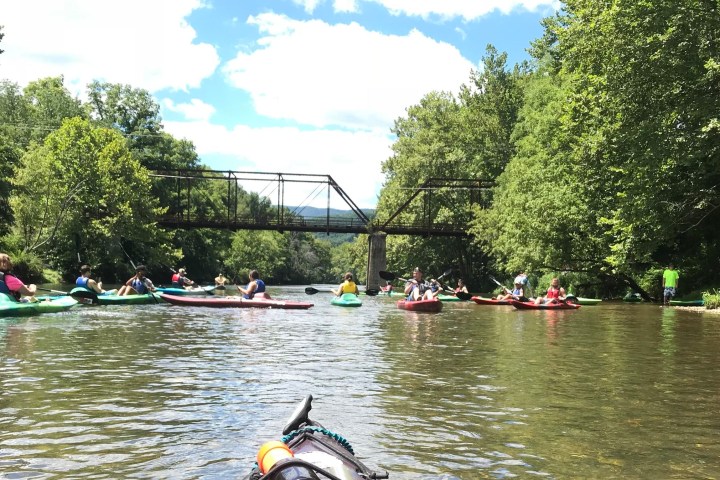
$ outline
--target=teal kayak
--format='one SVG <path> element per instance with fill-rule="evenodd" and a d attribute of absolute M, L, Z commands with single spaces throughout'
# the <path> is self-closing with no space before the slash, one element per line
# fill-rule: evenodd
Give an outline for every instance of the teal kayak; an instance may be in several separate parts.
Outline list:
<path fill-rule="evenodd" d="M 70 295 L 79 303 L 90 305 L 128 305 L 151 304 L 160 303 L 161 297 L 157 294 L 150 293 L 146 294 L 124 295 L 123 296 L 115 295 L 95 294 L 82 287 L 76 287 L 70 291 Z"/>
<path fill-rule="evenodd" d="M 345 307 L 361 307 L 362 303 L 358 296 L 352 293 L 346 293 L 341 296 L 336 296 L 331 300 L 331 304 L 333 305 Z"/>
<path fill-rule="evenodd" d="M 670 302 L 669 302 L 671 306 L 704 306 L 704 300 L 700 299 L 698 300 L 670 300 Z"/>
<path fill-rule="evenodd" d="M 456 302 L 461 301 L 463 300 L 454 295 L 453 295 L 440 294 L 436 297 L 443 302 Z"/>
<path fill-rule="evenodd" d="M 601 300 L 603 299 L 598 299 L 581 297 L 577 297 L 577 302 L 574 302 L 580 305 L 589 306 L 596 305 L 603 301 Z"/>
<path fill-rule="evenodd" d="M 51 298 L 36 302 L 19 302 L 7 294 L 0 294 L 0 317 L 5 317 L 28 316 L 37 315 L 45 313 L 54 313 L 67 310 L 77 304 L 76 300 L 68 296 L 63 296 Z"/>
<path fill-rule="evenodd" d="M 214 291 L 217 287 L 213 286 L 205 286 L 196 288 L 188 289 L 172 287 L 157 287 L 156 289 L 158 293 L 162 293 L 170 295 L 180 296 L 191 295 L 204 295 L 208 294 L 212 295 Z"/>

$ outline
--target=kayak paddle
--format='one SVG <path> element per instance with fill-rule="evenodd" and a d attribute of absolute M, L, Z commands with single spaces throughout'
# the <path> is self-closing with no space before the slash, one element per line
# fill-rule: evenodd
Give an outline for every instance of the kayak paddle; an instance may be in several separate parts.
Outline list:
<path fill-rule="evenodd" d="M 91 305 L 97 305 L 99 302 L 97 293 L 92 291 L 84 290 L 78 290 L 71 293 L 70 294 L 71 297 L 80 303 Z"/>
<path fill-rule="evenodd" d="M 321 292 L 321 290 L 316 289 L 313 287 L 306 287 L 305 289 L 305 293 L 309 295 L 313 295 Z M 369 296 L 375 296 L 379 294 L 379 290 L 375 289 L 366 289 L 365 294 Z M 323 290 L 323 292 L 327 293 L 331 293 L 335 294 L 336 293 L 332 290 Z"/>
<path fill-rule="evenodd" d="M 44 291 L 49 292 L 55 293 L 63 295 L 69 295 L 69 292 L 66 292 L 57 290 L 49 289 L 38 287 L 36 287 L 36 290 Z"/>

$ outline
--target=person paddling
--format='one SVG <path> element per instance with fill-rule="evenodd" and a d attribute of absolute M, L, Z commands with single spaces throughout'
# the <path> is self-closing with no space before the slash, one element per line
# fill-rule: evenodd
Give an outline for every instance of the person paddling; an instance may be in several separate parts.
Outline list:
<path fill-rule="evenodd" d="M 35 284 L 26 285 L 17 277 L 11 273 L 13 266 L 9 255 L 0 252 L 0 292 L 8 295 L 18 301 L 24 301 L 26 302 L 37 301 L 34 296 L 37 288 Z"/>
<path fill-rule="evenodd" d="M 271 298 L 266 293 L 266 285 L 264 281 L 260 279 L 259 272 L 256 270 L 251 270 L 249 273 L 250 280 L 245 288 L 237 286 L 238 290 L 243 294 L 243 298 L 248 299 L 253 299 L 257 295 L 264 298 Z"/>
<path fill-rule="evenodd" d="M 171 278 L 172 283 L 172 287 L 176 288 L 180 288 L 191 287 L 196 283 L 186 277 L 186 271 L 184 268 L 180 268 Z"/>
<path fill-rule="evenodd" d="M 218 273 L 220 274 L 214 279 L 216 287 L 220 287 L 224 288 L 227 281 L 227 279 L 222 273 Z"/>
<path fill-rule="evenodd" d="M 82 265 L 80 269 L 81 275 L 77 278 L 75 283 L 78 287 L 82 287 L 90 291 L 100 294 L 106 292 L 102 288 L 102 281 L 97 281 L 91 278 L 92 270 L 89 265 Z"/>
<path fill-rule="evenodd" d="M 514 287 L 511 291 L 503 286 L 504 293 L 499 294 L 496 298 L 499 300 L 507 300 L 528 301 L 527 297 L 524 295 L 524 291 L 522 283 L 516 278 L 514 283 Z"/>
<path fill-rule="evenodd" d="M 118 294 L 120 296 L 140 294 L 145 294 L 156 291 L 152 281 L 146 277 L 147 270 L 144 265 L 138 265 L 136 268 L 136 275 L 132 277 L 119 289 Z"/>
<path fill-rule="evenodd" d="M 343 277 L 344 281 L 339 286 L 337 290 L 331 290 L 337 296 L 341 296 L 346 293 L 351 293 L 359 296 L 359 288 L 353 280 L 353 276 L 351 272 L 347 272 Z"/>

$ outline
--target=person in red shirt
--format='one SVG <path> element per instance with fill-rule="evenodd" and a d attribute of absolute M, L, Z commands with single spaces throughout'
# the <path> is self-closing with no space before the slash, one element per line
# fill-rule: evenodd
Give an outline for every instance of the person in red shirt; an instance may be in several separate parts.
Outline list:
<path fill-rule="evenodd" d="M 564 302 L 566 295 L 565 289 L 559 285 L 559 278 L 553 278 L 550 286 L 547 291 L 545 296 L 538 296 L 535 301 L 536 304 L 550 304 Z"/>

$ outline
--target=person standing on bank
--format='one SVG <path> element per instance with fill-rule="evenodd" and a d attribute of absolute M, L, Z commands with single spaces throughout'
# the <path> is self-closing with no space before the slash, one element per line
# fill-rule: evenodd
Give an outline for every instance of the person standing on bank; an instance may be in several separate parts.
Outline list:
<path fill-rule="evenodd" d="M 663 305 L 668 306 L 670 301 L 676 294 L 676 290 L 679 284 L 679 274 L 674 268 L 673 264 L 671 262 L 663 273 L 662 281 L 663 293 Z"/>
<path fill-rule="evenodd" d="M 266 288 L 264 281 L 259 278 L 259 274 L 257 270 L 251 270 L 249 273 L 250 280 L 245 288 L 237 286 L 238 290 L 243 294 L 243 298 L 248 299 L 252 299 L 255 295 L 260 294 L 261 297 L 265 298 L 269 298 L 265 292 Z"/>
<path fill-rule="evenodd" d="M 25 285 L 21 280 L 11 273 L 13 265 L 9 256 L 4 253 L 0 253 L 0 293 L 5 293 L 20 302 L 22 297 L 29 297 L 27 300 L 22 298 L 22 301 L 35 301 L 34 296 L 37 288 L 35 284 Z"/>
<path fill-rule="evenodd" d="M 352 273 L 348 272 L 344 275 L 344 280 L 342 284 L 340 284 L 337 290 L 331 290 L 337 296 L 341 296 L 346 293 L 351 293 L 359 296 L 359 289 L 353 279 Z"/>
<path fill-rule="evenodd" d="M 90 291 L 100 294 L 105 292 L 102 288 L 102 282 L 95 280 L 91 278 L 92 270 L 89 265 L 82 265 L 80 269 L 81 274 L 76 280 L 76 286 L 85 288 Z"/>

